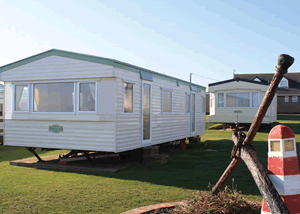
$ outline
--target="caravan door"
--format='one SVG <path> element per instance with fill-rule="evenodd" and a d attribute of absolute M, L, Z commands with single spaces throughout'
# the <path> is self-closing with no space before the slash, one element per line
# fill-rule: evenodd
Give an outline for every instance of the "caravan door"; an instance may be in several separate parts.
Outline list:
<path fill-rule="evenodd" d="M 142 81 L 142 143 L 151 143 L 151 133 L 152 113 L 151 115 L 152 109 L 152 87 L 151 82 L 146 81 Z"/>

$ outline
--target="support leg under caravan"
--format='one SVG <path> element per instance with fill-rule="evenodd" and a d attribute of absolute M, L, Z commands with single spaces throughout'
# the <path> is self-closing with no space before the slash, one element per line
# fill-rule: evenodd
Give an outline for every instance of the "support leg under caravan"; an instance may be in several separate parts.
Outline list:
<path fill-rule="evenodd" d="M 36 158 L 37 158 L 39 162 L 43 162 L 43 160 L 41 158 L 35 151 L 36 148 L 30 147 L 26 147 L 27 150 L 34 154 Z"/>

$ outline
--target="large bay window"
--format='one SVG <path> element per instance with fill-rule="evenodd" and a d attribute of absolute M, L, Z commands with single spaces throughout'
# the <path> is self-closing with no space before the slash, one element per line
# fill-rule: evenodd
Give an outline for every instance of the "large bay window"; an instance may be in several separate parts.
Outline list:
<path fill-rule="evenodd" d="M 77 83 L 73 82 L 51 82 L 49 83 L 35 83 L 23 85 L 17 83 L 14 87 L 14 108 L 13 106 L 15 112 L 29 112 L 36 113 L 34 112 L 45 113 L 71 113 L 88 112 L 95 113 L 97 104 L 97 82 L 81 82 Z"/>
<path fill-rule="evenodd" d="M 218 93 L 217 99 L 218 107 L 222 108 L 225 107 L 234 108 L 238 107 L 245 108 L 253 107 L 254 108 L 258 108 L 259 106 L 259 93 L 257 92 L 233 92 L 231 93 Z"/>
<path fill-rule="evenodd" d="M 250 107 L 250 93 L 227 93 L 226 96 L 226 107 Z"/>
<path fill-rule="evenodd" d="M 73 98 L 74 90 L 74 83 L 43 83 L 39 84 L 33 84 L 33 96 L 34 100 L 33 111 L 36 112 L 73 112 L 74 110 L 74 102 Z"/>

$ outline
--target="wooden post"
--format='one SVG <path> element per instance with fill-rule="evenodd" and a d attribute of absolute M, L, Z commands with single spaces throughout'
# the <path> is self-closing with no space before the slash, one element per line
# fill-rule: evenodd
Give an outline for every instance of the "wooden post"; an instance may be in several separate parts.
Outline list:
<path fill-rule="evenodd" d="M 256 153 L 254 154 L 245 150 L 246 146 L 250 146 L 258 130 L 272 100 L 274 96 L 280 82 L 284 74 L 287 73 L 287 69 L 293 64 L 294 58 L 288 55 L 283 54 L 279 56 L 277 66 L 275 67 L 276 71 L 268 90 L 260 106 L 251 126 L 243 143 L 243 148 L 240 155 L 245 162 L 252 174 L 260 191 L 268 206 L 272 213 L 277 213 L 278 210 L 283 211 L 280 213 L 289 213 L 285 205 L 271 182 L 267 179 L 264 178 L 267 176 L 257 158 Z M 225 183 L 232 174 L 237 167 L 240 162 L 241 162 L 240 157 L 236 156 L 231 162 L 217 183 L 214 187 L 211 193 L 213 195 L 217 194 L 221 190 Z M 278 194 L 271 194 L 275 191 Z M 245 151 L 245 155 L 241 154 Z M 236 141 L 235 145 L 239 144 Z M 235 138 L 233 135 L 233 141 Z"/>
<path fill-rule="evenodd" d="M 252 175 L 257 186 L 261 194 L 265 200 L 268 206 L 269 210 L 273 213 L 288 214 L 290 213 L 282 199 L 273 184 L 270 180 L 267 174 L 264 170 L 263 167 L 259 161 L 258 157 L 257 159 L 256 151 L 250 147 L 242 147 L 241 150 L 241 157 L 243 161 L 244 161 Z"/>

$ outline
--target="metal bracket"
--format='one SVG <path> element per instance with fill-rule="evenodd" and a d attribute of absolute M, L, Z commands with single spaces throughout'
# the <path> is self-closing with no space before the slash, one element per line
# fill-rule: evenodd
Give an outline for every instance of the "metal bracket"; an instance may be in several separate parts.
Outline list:
<path fill-rule="evenodd" d="M 35 151 L 36 148 L 32 147 L 26 147 L 26 149 L 35 155 L 35 156 L 38 160 L 38 162 L 44 162 L 41 158 Z"/>

